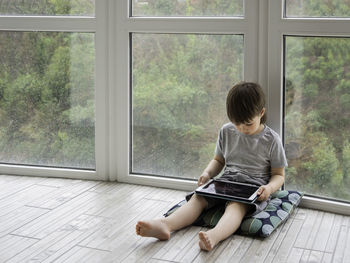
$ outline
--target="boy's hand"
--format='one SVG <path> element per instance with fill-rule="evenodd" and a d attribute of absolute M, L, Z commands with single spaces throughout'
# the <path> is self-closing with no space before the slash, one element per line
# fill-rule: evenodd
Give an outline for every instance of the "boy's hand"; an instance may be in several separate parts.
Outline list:
<path fill-rule="evenodd" d="M 200 186 L 204 184 L 210 180 L 211 178 L 208 173 L 204 172 L 203 173 L 199 178 L 197 183 L 199 187 Z"/>
<path fill-rule="evenodd" d="M 259 196 L 257 200 L 260 201 L 266 201 L 268 199 L 272 192 L 272 190 L 271 186 L 267 185 L 262 185 L 264 186 L 260 186 L 259 190 L 258 188 L 258 193 L 257 193 Z"/>

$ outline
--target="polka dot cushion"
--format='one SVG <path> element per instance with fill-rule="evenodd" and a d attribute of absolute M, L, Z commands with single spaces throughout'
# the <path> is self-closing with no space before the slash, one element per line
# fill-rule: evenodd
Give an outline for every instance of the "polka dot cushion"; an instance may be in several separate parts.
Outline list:
<path fill-rule="evenodd" d="M 293 212 L 294 208 L 298 206 L 304 193 L 288 190 L 281 190 L 272 194 L 270 201 L 264 210 L 253 216 L 244 218 L 238 231 L 241 234 L 265 237 L 269 236 L 277 227 L 287 220 L 291 213 Z M 224 206 L 220 206 L 209 209 L 203 212 L 200 216 L 193 224 L 206 227 L 215 227 L 225 210 Z M 181 206 L 187 202 L 183 200 L 170 209 L 164 216 L 168 216 Z"/>
<path fill-rule="evenodd" d="M 240 232 L 243 234 L 252 235 L 256 235 L 260 236 L 265 237 L 269 236 L 279 225 L 286 221 L 296 206 L 298 206 L 304 193 L 293 191 L 282 190 L 274 193 L 271 197 L 270 201 L 264 210 L 257 214 L 249 218 L 245 218 L 242 222 L 240 228 Z"/>

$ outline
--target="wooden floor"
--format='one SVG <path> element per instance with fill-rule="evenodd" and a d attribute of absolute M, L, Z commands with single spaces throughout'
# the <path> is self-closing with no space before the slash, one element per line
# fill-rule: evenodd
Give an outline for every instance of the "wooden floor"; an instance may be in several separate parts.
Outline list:
<path fill-rule="evenodd" d="M 174 233 L 169 241 L 158 241 L 152 238 L 141 238 L 135 234 L 135 225 L 138 219 L 159 217 L 173 205 L 183 199 L 185 193 L 180 191 L 116 183 L 88 181 L 10 176 L 0 175 L 0 262 L 160 262 L 318 262 L 350 262 L 350 217 L 301 208 L 297 209 L 289 220 L 268 238 L 264 239 L 235 235 L 219 244 L 213 252 L 201 252 L 198 246 L 198 231 L 202 228 L 193 226 Z"/>

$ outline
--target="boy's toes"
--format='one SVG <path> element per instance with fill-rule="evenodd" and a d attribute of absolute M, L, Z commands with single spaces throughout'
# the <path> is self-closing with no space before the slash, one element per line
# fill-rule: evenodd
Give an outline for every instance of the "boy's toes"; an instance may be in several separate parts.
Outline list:
<path fill-rule="evenodd" d="M 163 220 L 150 220 L 148 221 L 139 221 L 136 226 L 136 233 L 141 236 L 146 237 L 154 237 L 159 239 L 160 240 L 168 240 L 170 237 L 170 232 L 166 224 L 161 221 Z"/>
<path fill-rule="evenodd" d="M 199 245 L 202 250 L 211 251 L 213 249 L 213 245 L 211 243 L 210 239 L 207 234 L 206 232 L 201 232 L 203 231 L 199 232 Z"/>

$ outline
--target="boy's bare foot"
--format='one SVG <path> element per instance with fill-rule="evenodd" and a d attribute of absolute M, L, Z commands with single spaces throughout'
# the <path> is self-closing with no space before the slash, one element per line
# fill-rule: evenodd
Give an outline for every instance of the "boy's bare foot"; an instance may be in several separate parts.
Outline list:
<path fill-rule="evenodd" d="M 202 250 L 211 251 L 214 247 L 216 244 L 216 242 L 214 242 L 213 237 L 212 239 L 208 233 L 209 232 L 206 232 L 200 231 L 198 235 L 199 235 L 199 245 Z"/>
<path fill-rule="evenodd" d="M 167 225 L 161 220 L 163 219 L 155 219 L 157 220 L 140 221 L 137 223 L 136 228 L 136 234 L 145 237 L 154 237 L 159 239 L 160 240 L 168 240 L 170 237 L 170 231 Z"/>

